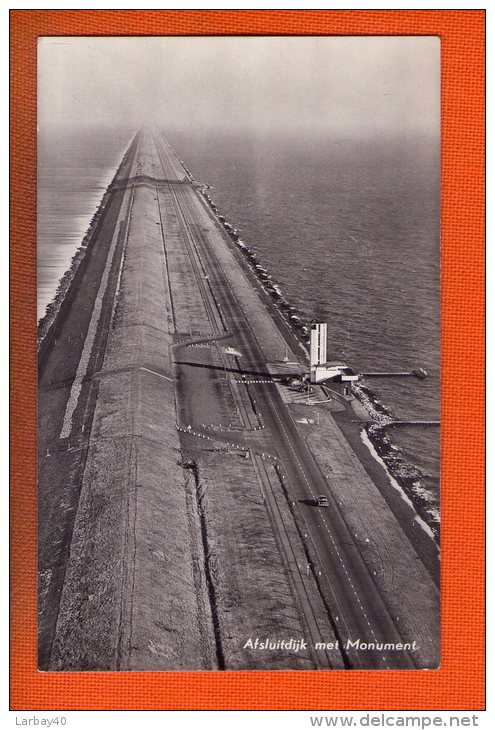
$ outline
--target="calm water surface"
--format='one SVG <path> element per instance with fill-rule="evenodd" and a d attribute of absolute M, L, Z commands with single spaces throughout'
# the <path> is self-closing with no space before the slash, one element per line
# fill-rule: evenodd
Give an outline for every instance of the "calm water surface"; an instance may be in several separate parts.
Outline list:
<path fill-rule="evenodd" d="M 196 178 L 213 186 L 210 195 L 226 218 L 242 231 L 242 238 L 306 320 L 328 321 L 329 359 L 342 359 L 363 371 L 401 371 L 423 366 L 429 373 L 428 379 L 370 379 L 365 382 L 393 416 L 402 419 L 438 420 L 439 416 L 439 207 L 438 158 L 436 145 L 430 141 L 360 141 L 344 139 L 282 139 L 278 137 L 198 135 L 166 131 L 167 138 Z M 46 138 L 40 146 L 39 203 L 39 312 L 41 316 L 86 229 L 87 225 L 131 138 L 131 130 L 116 132 Z M 439 429 L 414 427 L 394 430 L 393 437 L 408 462 L 421 470 L 423 484 L 438 500 L 439 482 Z"/>
<path fill-rule="evenodd" d="M 429 377 L 422 382 L 411 378 L 369 379 L 364 381 L 395 418 L 407 420 L 439 420 L 439 165 L 437 145 L 430 140 L 408 141 L 363 141 L 332 139 L 283 139 L 275 137 L 196 136 L 167 132 L 168 139 L 197 179 L 212 185 L 210 196 L 229 221 L 241 230 L 242 238 L 281 287 L 286 298 L 300 310 L 306 320 L 328 321 L 329 359 L 342 359 L 362 371 L 408 371 L 416 366 L 426 368 Z M 393 431 L 393 438 L 409 462 L 422 469 L 425 486 L 438 498 L 439 484 L 439 428 L 411 427 Z"/>
<path fill-rule="evenodd" d="M 112 179 L 132 136 L 133 131 L 125 130 L 99 130 L 95 132 L 46 132 L 38 138 L 38 197 L 37 230 L 38 252 L 38 318 L 43 317 L 47 305 L 53 297 L 60 279 L 69 267 L 71 259 L 82 240 L 92 217 L 108 185 Z"/>

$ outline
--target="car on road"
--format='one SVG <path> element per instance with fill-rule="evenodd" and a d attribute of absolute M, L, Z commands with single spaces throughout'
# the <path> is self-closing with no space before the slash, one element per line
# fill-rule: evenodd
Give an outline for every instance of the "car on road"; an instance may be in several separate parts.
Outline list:
<path fill-rule="evenodd" d="M 316 502 L 318 507 L 327 507 L 329 506 L 329 502 L 327 496 L 323 495 L 318 495 Z"/>

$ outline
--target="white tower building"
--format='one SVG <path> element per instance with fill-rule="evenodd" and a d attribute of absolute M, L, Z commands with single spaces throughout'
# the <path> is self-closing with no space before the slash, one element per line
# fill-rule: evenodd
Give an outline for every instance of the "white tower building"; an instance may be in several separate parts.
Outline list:
<path fill-rule="evenodd" d="M 341 362 L 327 362 L 327 323 L 319 323 L 311 326 L 310 337 L 310 382 L 315 383 L 336 379 L 340 382 L 355 381 L 359 380 L 359 375 L 354 369 L 347 366 Z"/>
<path fill-rule="evenodd" d="M 311 326 L 310 339 L 310 367 L 313 368 L 319 365 L 325 365 L 327 358 L 327 323 L 321 323 L 319 324 L 315 324 Z"/>

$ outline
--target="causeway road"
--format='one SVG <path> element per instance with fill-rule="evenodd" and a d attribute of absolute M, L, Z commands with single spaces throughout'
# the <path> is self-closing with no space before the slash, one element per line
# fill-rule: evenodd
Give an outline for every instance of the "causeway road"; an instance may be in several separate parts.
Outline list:
<path fill-rule="evenodd" d="M 90 485 L 104 428 L 91 432 L 109 341 L 121 332 L 146 331 L 147 356 L 134 345 L 130 361 L 122 363 L 122 374 L 130 370 L 145 372 L 155 378 L 153 388 L 175 389 L 177 424 L 198 427 L 205 421 L 199 403 L 179 384 L 196 380 L 220 398 L 221 388 L 227 382 L 235 410 L 247 434 L 263 424 L 259 451 L 250 454 L 267 498 L 265 502 L 306 633 L 312 644 L 339 641 L 339 653 L 312 648 L 315 667 L 367 669 L 413 669 L 421 665 L 414 650 L 393 649 L 408 641 L 384 598 L 341 508 L 278 389 L 267 364 L 282 360 L 288 344 L 291 358 L 303 361 L 302 348 L 278 315 L 272 317 L 266 294 L 261 291 L 211 207 L 164 138 L 140 131 L 133 139 L 112 184 L 96 230 L 56 318 L 39 350 L 38 441 L 39 477 L 39 668 L 49 669 L 59 621 L 62 627 L 70 626 L 70 610 L 59 620 L 60 604 L 65 585 L 83 481 Z M 294 575 L 296 548 L 279 509 L 280 499 L 286 500 L 285 509 L 291 513 L 311 559 L 305 569 L 310 573 L 325 604 L 328 621 L 324 626 L 300 575 Z M 163 307 L 156 308 L 156 290 L 130 291 L 130 282 L 146 281 L 140 246 L 153 250 L 153 260 L 164 262 Z M 187 357 L 187 349 L 171 342 L 210 340 L 217 359 L 204 364 Z M 103 603 L 105 598 L 96 565 L 94 569 L 94 609 L 69 587 L 65 605 L 81 601 L 81 612 L 96 616 L 100 589 Z M 123 269 L 127 274 L 126 305 L 135 318 L 114 327 Z M 279 483 L 277 490 L 259 453 L 260 449 L 277 465 Z M 118 418 L 117 407 L 101 398 L 102 423 Z M 103 514 L 96 499 L 89 501 L 86 529 Z M 115 404 L 125 388 L 119 386 L 120 363 L 115 361 L 112 371 Z M 139 419 L 148 429 L 159 428 L 143 410 L 143 400 L 138 401 Z M 85 566 L 73 549 L 72 586 Z M 360 650 L 347 642 L 393 645 L 388 649 Z M 132 238 L 132 256 L 125 254 L 133 215 L 137 222 Z M 119 334 L 117 343 L 124 354 L 131 335 Z M 328 508 L 315 506 L 317 495 L 328 496 Z M 145 318 L 141 313 L 162 311 L 170 314 Z M 144 207 L 133 211 L 134 199 L 140 196 Z M 150 532 L 143 522 L 143 546 Z M 142 595 L 143 614 L 151 615 Z M 154 642 L 153 652 L 168 651 Z M 162 344 L 155 348 L 154 331 Z M 232 346 L 230 355 L 220 343 Z M 160 392 L 165 403 L 171 395 Z M 111 483 L 111 473 L 102 476 Z"/>
<path fill-rule="evenodd" d="M 282 400 L 274 383 L 254 382 L 249 388 L 268 431 L 272 454 L 279 460 L 288 493 L 293 497 L 318 563 L 312 567 L 327 598 L 341 644 L 346 647 L 348 640 L 356 641 L 397 644 L 403 642 L 400 631 L 383 600 L 355 541 L 319 467 L 301 435 L 287 406 Z M 185 228 L 189 248 L 198 282 L 206 301 L 211 300 L 206 288 L 211 289 L 217 302 L 224 328 L 232 333 L 232 345 L 242 353 L 242 358 L 237 358 L 240 380 L 246 371 L 263 373 L 266 380 L 267 365 L 262 347 L 250 321 L 239 301 L 228 274 L 215 254 L 206 232 L 212 216 L 203 200 L 198 206 L 198 194 L 191 185 L 174 185 L 173 191 L 179 215 Z M 415 668 L 414 651 L 388 651 L 365 652 L 345 647 L 344 654 L 349 667 L 366 669 Z M 173 169 L 172 151 L 160 139 L 156 139 L 157 150 L 164 170 Z M 328 495 L 329 508 L 317 508 L 313 503 L 319 494 Z"/>

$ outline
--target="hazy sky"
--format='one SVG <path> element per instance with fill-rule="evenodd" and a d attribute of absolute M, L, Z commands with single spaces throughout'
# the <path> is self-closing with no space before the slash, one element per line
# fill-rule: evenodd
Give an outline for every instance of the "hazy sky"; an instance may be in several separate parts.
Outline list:
<path fill-rule="evenodd" d="M 364 134 L 369 135 L 397 133 L 417 134 L 437 132 L 439 124 L 440 60 L 440 43 L 437 37 L 221 37 L 113 38 L 51 37 L 40 39 L 38 48 L 39 88 L 39 122 L 41 131 L 47 125 L 70 126 L 99 124 L 133 126 L 147 124 L 170 128 L 205 130 L 219 128 L 226 131 L 247 128 L 262 132 L 268 130 L 310 133 Z"/>

